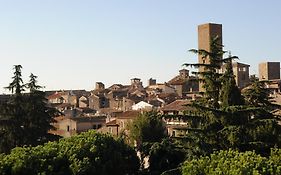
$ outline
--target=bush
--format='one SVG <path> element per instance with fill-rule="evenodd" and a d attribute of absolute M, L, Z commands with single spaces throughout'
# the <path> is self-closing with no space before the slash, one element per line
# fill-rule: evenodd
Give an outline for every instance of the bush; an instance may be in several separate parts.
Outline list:
<path fill-rule="evenodd" d="M 49 142 L 43 146 L 31 147 L 14 148 L 11 153 L 2 157 L 0 161 L 0 174 L 8 175 L 17 174 L 25 175 L 26 174 L 57 174 L 98 174 L 102 175 L 111 174 L 137 174 L 139 167 L 139 161 L 135 151 L 127 145 L 121 140 L 115 140 L 110 136 L 89 131 L 73 137 L 65 139 L 62 139 L 58 142 Z"/>
<path fill-rule="evenodd" d="M 237 175 L 241 174 L 242 175 L 267 175 L 271 174 L 273 175 L 277 174 L 281 174 L 281 149 L 272 149 L 270 158 L 263 157 L 259 155 L 254 152 L 249 151 L 245 152 L 240 152 L 232 150 L 224 151 L 217 152 L 209 156 L 198 158 L 200 159 L 194 159 L 190 161 L 185 162 L 182 167 L 182 175 L 216 175 L 220 174 Z"/>
<path fill-rule="evenodd" d="M 149 170 L 151 174 L 161 174 L 162 172 L 177 168 L 181 162 L 182 163 L 185 159 L 185 153 L 182 149 L 178 148 L 176 144 L 171 141 L 173 140 L 165 139 L 160 143 L 156 142 L 151 147 L 149 153 L 149 161 L 150 167 L 149 165 Z"/>

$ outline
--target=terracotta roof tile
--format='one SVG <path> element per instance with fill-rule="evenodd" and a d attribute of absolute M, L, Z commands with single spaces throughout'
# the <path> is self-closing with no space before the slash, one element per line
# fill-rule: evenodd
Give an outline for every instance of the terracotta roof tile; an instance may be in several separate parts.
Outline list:
<path fill-rule="evenodd" d="M 104 122 L 105 124 L 106 120 L 106 116 L 97 116 L 93 117 L 74 117 L 68 118 L 74 121 L 81 122 Z"/>
<path fill-rule="evenodd" d="M 73 105 L 72 105 L 69 103 L 63 103 L 58 105 L 57 104 L 56 108 L 65 108 L 70 107 L 68 108 L 73 107 L 75 106 Z"/>
<path fill-rule="evenodd" d="M 184 78 L 182 78 L 182 77 L 178 75 L 178 76 L 175 77 L 169 81 L 168 80 L 168 84 L 175 85 L 181 85 L 185 84 L 188 80 Z"/>
<path fill-rule="evenodd" d="M 113 120 L 106 123 L 106 126 L 118 126 L 118 125 L 116 121 L 116 119 Z"/>
<path fill-rule="evenodd" d="M 139 111 L 125 111 L 125 112 L 117 114 L 116 117 L 116 118 L 121 119 L 125 119 L 132 118 L 132 119 L 137 117 L 141 112 Z"/>
<path fill-rule="evenodd" d="M 191 110 L 192 108 L 188 106 L 185 105 L 192 103 L 189 101 L 191 100 L 175 100 L 175 101 L 167 105 L 162 108 L 162 111 L 180 111 Z"/>
<path fill-rule="evenodd" d="M 61 93 L 55 93 L 53 94 L 48 96 L 47 99 L 50 99 L 48 100 L 52 99 L 56 99 L 61 97 Z"/>

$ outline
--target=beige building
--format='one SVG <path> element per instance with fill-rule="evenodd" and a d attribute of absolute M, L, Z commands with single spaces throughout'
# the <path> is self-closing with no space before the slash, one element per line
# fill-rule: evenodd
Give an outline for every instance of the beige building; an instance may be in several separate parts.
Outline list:
<path fill-rule="evenodd" d="M 168 85 L 169 85 L 173 88 L 174 88 L 178 96 L 181 97 L 185 96 L 189 93 L 196 92 L 198 92 L 199 88 L 199 84 L 198 81 L 195 80 L 198 78 L 191 76 L 189 76 L 189 71 L 185 69 L 181 69 L 183 70 L 179 70 L 179 75 L 175 76 L 175 77 L 168 81 Z"/>
<path fill-rule="evenodd" d="M 88 96 L 88 92 L 84 90 L 63 90 L 61 91 L 57 91 L 47 96 L 48 102 L 48 103 L 55 104 L 67 103 L 72 105 L 75 106 L 79 106 L 79 98 L 82 96 Z"/>
<path fill-rule="evenodd" d="M 52 125 L 57 129 L 53 131 L 51 131 L 51 133 L 62 136 L 63 137 L 69 137 L 76 134 L 87 131 L 91 129 L 98 129 L 105 125 L 106 121 L 106 117 L 105 116 L 85 117 L 71 117 L 69 118 L 67 117 L 62 116 L 60 117 L 55 118 L 56 121 L 57 122 Z"/>
<path fill-rule="evenodd" d="M 210 51 L 211 49 L 210 47 L 211 39 L 217 36 L 219 37 L 219 42 L 218 44 L 222 45 L 222 26 L 221 24 L 207 23 L 208 24 L 203 24 L 198 26 L 198 49 L 203 49 L 207 51 Z M 209 63 L 209 59 L 208 58 L 204 58 L 200 55 L 198 55 L 198 63 L 202 64 L 206 64 Z M 203 86 L 202 88 L 203 84 L 201 83 L 199 83 L 199 91 L 204 91 Z M 204 70 L 204 68 L 203 67 L 199 67 L 199 72 L 203 72 Z"/>
<path fill-rule="evenodd" d="M 141 112 L 139 111 L 128 111 L 124 112 L 116 114 L 115 118 L 114 118 L 106 123 L 106 125 L 100 129 L 99 130 L 100 132 L 105 133 L 109 133 L 113 135 L 120 135 L 120 133 L 123 133 L 127 135 L 129 131 L 128 130 L 128 124 L 131 122 L 141 114 Z"/>
<path fill-rule="evenodd" d="M 280 62 L 264 62 L 259 64 L 259 80 L 269 80 L 280 79 Z"/>
<path fill-rule="evenodd" d="M 140 102 L 133 105 L 132 106 L 132 110 L 149 111 L 151 111 L 152 110 L 154 106 L 146 102 L 142 101 L 140 101 Z"/>
<path fill-rule="evenodd" d="M 161 84 L 150 85 L 146 88 L 146 92 L 150 95 L 153 95 L 161 93 L 169 94 L 170 93 L 176 93 L 176 92 L 175 88 L 171 87 L 169 84 L 165 83 Z"/>
<path fill-rule="evenodd" d="M 165 117 L 166 115 L 165 122 L 167 130 L 169 136 L 174 137 L 178 137 L 185 136 L 189 127 L 188 122 L 181 117 L 184 113 L 186 111 L 191 111 L 194 109 L 189 106 L 187 106 L 191 104 L 191 101 L 189 100 L 175 100 L 175 101 L 161 108 L 161 113 L 164 114 Z M 168 117 L 166 117 L 170 115 L 178 116 L 178 118 L 176 117 L 171 117 L 173 118 Z"/>
<path fill-rule="evenodd" d="M 160 110 L 162 114 L 167 115 L 183 115 L 185 111 L 188 111 L 193 110 L 192 108 L 187 105 L 190 105 L 191 104 L 191 100 L 176 100 L 174 101 L 169 104 L 168 104 L 161 108 L 161 110 Z"/>
<path fill-rule="evenodd" d="M 79 108 L 85 108 L 89 106 L 89 101 L 87 97 L 83 96 L 82 95 L 79 99 Z"/>

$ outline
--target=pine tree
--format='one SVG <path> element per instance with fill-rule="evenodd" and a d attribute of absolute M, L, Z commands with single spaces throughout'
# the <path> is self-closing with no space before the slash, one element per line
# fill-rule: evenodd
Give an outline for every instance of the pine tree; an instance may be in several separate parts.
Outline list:
<path fill-rule="evenodd" d="M 275 109 L 281 109 L 280 105 L 273 104 L 269 95 L 269 91 L 265 88 L 265 84 L 271 82 L 263 81 L 254 81 L 243 93 L 245 100 L 247 106 L 257 108 L 251 114 L 249 118 L 250 121 L 248 125 L 249 126 L 246 131 L 251 137 L 252 141 L 248 143 L 248 147 L 257 149 L 261 152 L 267 154 L 271 147 L 277 146 L 281 146 L 281 127 L 278 123 L 279 117 L 271 112 Z"/>
<path fill-rule="evenodd" d="M 48 130 L 52 127 L 50 122 L 53 122 L 53 118 L 58 112 L 53 108 L 48 107 L 44 92 L 40 91 L 42 87 L 37 84 L 37 76 L 31 74 L 29 83 L 25 84 L 23 82 L 21 72 L 22 66 L 16 64 L 14 67 L 15 70 L 13 78 L 12 76 L 13 81 L 6 88 L 10 90 L 12 94 L 7 104 L 0 105 L 0 152 L 9 152 L 13 148 L 17 146 L 30 145 L 37 145 L 45 142 L 49 140 L 58 139 L 55 136 L 48 134 Z M 27 88 L 29 91 L 29 93 L 21 93 Z"/>
<path fill-rule="evenodd" d="M 22 67 L 21 65 L 15 65 L 14 68 L 14 76 L 12 77 L 12 81 L 6 89 L 10 90 L 13 94 L 9 100 L 7 104 L 2 105 L 0 113 L 0 129 L 1 127 L 0 133 L 1 131 L 0 138 L 0 152 L 7 152 L 12 148 L 19 145 L 23 145 L 24 141 L 24 128 L 23 124 L 25 120 L 24 102 L 24 98 L 22 93 L 24 90 L 24 85 L 23 83 L 21 71 Z"/>
<path fill-rule="evenodd" d="M 245 101 L 238 88 L 235 83 L 232 67 L 232 60 L 239 57 L 234 56 L 222 57 L 225 52 L 222 49 L 221 45 L 215 44 L 218 38 L 216 37 L 212 39 L 210 44 L 211 48 L 210 52 L 203 50 L 198 50 L 192 49 L 191 51 L 202 56 L 204 58 L 209 58 L 209 64 L 184 64 L 187 66 L 204 67 L 204 72 L 197 72 L 200 78 L 199 80 L 203 82 L 205 91 L 201 93 L 203 95 L 201 99 L 195 101 L 192 105 L 195 109 L 195 112 L 189 112 L 185 117 L 189 122 L 190 129 L 186 139 L 190 140 L 189 143 L 191 146 L 201 150 L 201 153 L 210 153 L 215 150 L 226 149 L 232 148 L 242 150 L 251 150 L 253 149 L 261 153 L 265 154 L 269 152 L 269 148 L 275 145 L 280 145 L 280 127 L 270 112 L 270 108 L 267 107 L 271 104 L 267 94 L 262 87 L 260 83 L 254 84 L 245 92 Z M 222 67 L 225 67 L 225 71 L 220 74 Z M 196 126 L 192 124 L 197 123 Z"/>
<path fill-rule="evenodd" d="M 26 84 L 27 89 L 29 90 L 29 95 L 28 93 L 26 98 L 27 98 L 25 107 L 27 112 L 27 117 L 25 129 L 26 131 L 26 140 L 27 144 L 36 145 L 40 143 L 44 143 L 45 141 L 49 140 L 52 135 L 48 134 L 48 132 L 52 127 L 51 123 L 55 121 L 53 119 L 57 112 L 54 108 L 52 108 L 48 107 L 47 103 L 47 99 L 45 97 L 45 93 L 39 90 L 43 87 L 37 84 L 37 78 L 38 77 L 31 73 L 29 83 Z"/>
<path fill-rule="evenodd" d="M 209 59 L 208 63 L 184 64 L 186 66 L 193 66 L 197 68 L 203 67 L 204 68 L 202 72 L 195 72 L 195 74 L 199 75 L 199 79 L 203 84 L 204 91 L 202 93 L 202 98 L 193 102 L 192 107 L 196 108 L 194 113 L 193 111 L 184 117 L 188 121 L 190 128 L 188 132 L 187 138 L 190 149 L 197 148 L 192 152 L 198 152 L 203 154 L 207 154 L 213 151 L 221 148 L 222 142 L 220 141 L 220 137 L 219 132 L 224 129 L 224 124 L 225 120 L 222 116 L 226 114 L 221 110 L 221 106 L 222 88 L 226 89 L 226 85 L 222 81 L 232 76 L 230 69 L 227 68 L 229 75 L 225 75 L 221 73 L 221 69 L 224 63 L 231 62 L 232 59 L 236 59 L 236 56 L 230 56 L 227 58 L 223 58 L 224 51 L 222 50 L 223 46 L 218 43 L 220 37 L 216 37 L 211 39 L 210 47 L 210 51 L 202 50 L 191 49 L 190 51 L 196 54 L 201 55 L 203 59 Z M 196 125 L 192 124 L 196 123 Z"/>
<path fill-rule="evenodd" d="M 13 93 L 15 92 L 15 95 L 22 95 L 22 91 L 24 91 L 24 87 L 22 78 L 22 74 L 21 72 L 22 66 L 20 65 L 14 65 L 14 71 L 15 69 L 14 76 L 12 78 L 13 80 L 9 85 L 8 87 L 4 87 L 9 90 Z"/>
<path fill-rule="evenodd" d="M 239 57 L 235 56 L 230 56 L 227 58 L 223 58 L 223 54 L 226 52 L 222 50 L 223 46 L 223 45 L 218 44 L 219 38 L 218 36 L 211 39 L 210 47 L 210 51 L 208 51 L 201 49 L 197 50 L 195 49 L 188 50 L 191 52 L 202 56 L 203 59 L 207 59 L 210 61 L 207 63 L 185 64 L 183 65 L 186 66 L 193 66 L 196 68 L 203 67 L 205 71 L 197 72 L 192 72 L 195 74 L 199 75 L 199 79 L 203 84 L 204 92 L 201 92 L 203 95 L 204 104 L 209 107 L 212 108 L 216 108 L 216 109 L 220 107 L 219 102 L 220 104 L 220 94 L 222 86 L 222 79 L 224 75 L 224 74 L 221 73 L 221 69 L 223 64 L 229 62 L 234 59 L 236 59 Z"/>

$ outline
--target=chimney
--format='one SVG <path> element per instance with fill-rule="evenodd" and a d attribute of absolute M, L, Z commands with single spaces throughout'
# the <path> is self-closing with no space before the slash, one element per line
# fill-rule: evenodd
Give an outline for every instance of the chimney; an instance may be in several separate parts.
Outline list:
<path fill-rule="evenodd" d="M 104 90 L 105 88 L 104 84 L 101 82 L 96 82 L 96 85 L 95 90 Z"/>
<path fill-rule="evenodd" d="M 131 85 L 133 85 L 137 86 L 142 85 L 141 79 L 137 78 L 132 78 L 131 81 Z"/>
<path fill-rule="evenodd" d="M 156 79 L 154 79 L 150 78 L 148 81 L 148 86 L 155 85 L 156 85 Z"/>
<path fill-rule="evenodd" d="M 179 71 L 179 74 L 181 78 L 188 78 L 189 76 L 189 70 L 185 69 L 183 69 Z"/>

